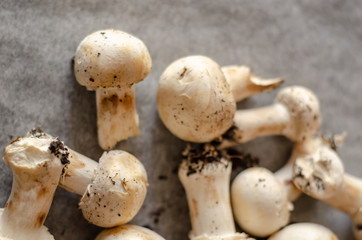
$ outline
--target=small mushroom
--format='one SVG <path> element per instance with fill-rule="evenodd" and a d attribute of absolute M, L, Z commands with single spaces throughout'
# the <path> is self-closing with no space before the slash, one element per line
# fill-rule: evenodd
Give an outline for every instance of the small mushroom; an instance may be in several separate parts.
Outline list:
<path fill-rule="evenodd" d="M 311 223 L 297 223 L 287 226 L 278 232 L 272 235 L 268 240 L 338 240 L 337 236 L 329 229 L 319 224 Z"/>
<path fill-rule="evenodd" d="M 147 228 L 134 225 L 124 225 L 115 228 L 103 230 L 96 238 L 95 240 L 165 240 L 165 239 L 155 232 Z"/>
<path fill-rule="evenodd" d="M 236 110 L 236 101 L 242 98 L 258 92 L 253 89 L 257 88 L 261 91 L 272 89 L 269 85 L 274 87 L 278 86 L 281 82 L 273 81 L 264 87 L 256 87 L 252 84 L 259 81 L 249 80 L 252 79 L 250 71 L 246 71 L 244 67 L 225 67 L 223 70 L 216 62 L 209 58 L 204 56 L 189 56 L 177 60 L 170 64 L 165 70 L 161 76 L 158 88 L 157 103 L 159 115 L 162 121 L 169 130 L 176 136 L 182 140 L 199 143 L 211 141 L 219 137 L 228 129 L 232 126 L 234 114 Z M 233 94 L 241 94 L 239 96 L 233 96 Z M 239 93 L 245 91 L 246 94 Z M 230 88 L 231 85 L 234 89 Z"/>
<path fill-rule="evenodd" d="M 79 84 L 87 87 L 87 89 L 96 91 L 98 137 L 99 145 L 106 150 L 112 149 L 118 141 L 126 139 L 130 137 L 139 135 L 139 121 L 135 106 L 135 89 L 133 85 L 143 80 L 149 73 L 152 65 L 150 56 L 147 48 L 141 40 L 127 33 L 118 30 L 108 29 L 92 33 L 82 40 L 77 49 L 74 59 L 74 71 L 75 77 Z"/>
<path fill-rule="evenodd" d="M 313 136 L 319 127 L 321 122 L 321 117 L 319 107 L 319 102 L 316 96 L 309 90 L 300 86 L 294 86 L 290 87 L 286 87 L 280 91 L 273 105 L 256 109 L 244 110 L 237 110 L 234 117 L 234 124 L 224 135 L 219 148 L 225 148 L 249 141 L 258 137 L 270 135 L 283 135 L 295 142 L 305 141 L 307 139 Z"/>
<path fill-rule="evenodd" d="M 230 199 L 229 186 L 231 170 L 231 162 L 222 156 L 223 152 L 217 151 L 215 147 L 209 144 L 206 144 L 195 149 L 188 147 L 183 154 L 185 157 L 179 167 L 178 175 L 186 193 L 189 209 L 192 228 L 189 234 L 190 240 L 214 240 L 218 239 L 233 240 L 242 240 L 249 239 L 246 234 L 236 232 L 231 208 Z"/>
<path fill-rule="evenodd" d="M 5 163 L 9 165 L 13 173 L 13 183 L 10 196 L 4 208 L 0 214 L 0 239 L 14 240 L 37 239 L 41 240 L 46 239 L 55 239 L 43 224 L 49 211 L 55 191 L 65 165 L 69 163 L 67 147 L 57 138 L 53 138 L 46 134 L 37 134 L 31 131 L 25 137 L 16 139 L 6 147 L 4 157 Z"/>
<path fill-rule="evenodd" d="M 236 178 L 233 181 L 231 188 L 231 197 L 233 212 L 237 223 L 243 230 L 252 235 L 259 237 L 266 237 L 277 231 L 289 222 L 290 212 L 293 208 L 293 205 L 288 201 L 286 189 L 274 176 L 272 172 L 264 168 L 258 167 L 253 167 L 245 170 L 238 174 Z"/>
<path fill-rule="evenodd" d="M 353 231 L 357 240 L 362 240 L 362 180 L 356 177 L 344 173 L 343 164 L 336 152 L 331 147 L 328 143 L 325 143 L 314 153 L 297 158 L 294 165 L 293 180 L 295 186 L 306 194 L 322 201 L 334 208 L 338 209 L 350 216 L 354 224 Z"/>
<path fill-rule="evenodd" d="M 60 181 L 60 187 L 71 191 L 83 196 L 80 201 L 79 206 L 82 211 L 84 217 L 93 224 L 103 227 L 113 227 L 121 225 L 131 221 L 138 212 L 142 205 L 145 199 L 148 185 L 147 174 L 141 162 L 134 156 L 124 151 L 118 150 L 112 150 L 114 151 L 104 152 L 100 159 L 98 164 L 94 161 L 71 150 L 70 158 L 71 162 L 65 170 L 65 174 Z"/>

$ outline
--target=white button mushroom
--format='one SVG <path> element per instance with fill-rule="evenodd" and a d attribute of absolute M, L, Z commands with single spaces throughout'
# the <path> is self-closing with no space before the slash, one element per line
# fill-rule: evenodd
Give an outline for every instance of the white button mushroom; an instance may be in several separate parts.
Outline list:
<path fill-rule="evenodd" d="M 336 153 L 328 144 L 323 144 L 316 153 L 304 156 L 296 159 L 294 167 L 294 179 L 293 179 L 295 186 L 308 195 L 320 200 L 337 209 L 349 215 L 354 223 L 354 227 L 353 228 L 356 240 L 362 240 L 362 180 L 360 179 L 344 173 L 343 165 L 340 159 Z"/>
<path fill-rule="evenodd" d="M 98 164 L 94 161 L 71 150 L 70 159 L 71 162 L 65 170 L 65 175 L 60 181 L 61 187 L 83 196 L 80 201 L 79 206 L 85 218 L 90 222 L 98 226 L 105 227 L 112 227 L 121 225 L 131 221 L 138 212 L 142 205 L 145 199 L 148 185 L 147 174 L 141 162 L 134 156 L 124 151 L 118 150 L 105 152 L 100 159 Z"/>
<path fill-rule="evenodd" d="M 295 86 L 282 89 L 277 96 L 275 104 L 269 106 L 256 109 L 244 110 L 240 110 L 236 111 L 234 119 L 234 125 L 229 131 L 224 134 L 224 138 L 218 148 L 224 148 L 249 141 L 260 136 L 273 135 L 283 135 L 295 142 L 303 141 L 313 136 L 319 127 L 320 125 L 321 119 L 319 107 L 319 102 L 316 96 L 309 90 L 300 86 Z"/>
<path fill-rule="evenodd" d="M 54 194 L 64 167 L 68 162 L 68 154 L 67 149 L 59 139 L 53 138 L 46 134 L 35 131 L 31 131 L 25 137 L 16 139 L 6 147 L 4 157 L 5 163 L 9 165 L 13 173 L 13 184 L 10 196 L 0 216 L 0 239 L 18 240 L 33 239 L 54 239 L 43 224 L 50 208 Z"/>
<path fill-rule="evenodd" d="M 135 89 L 133 84 L 142 81 L 149 73 L 152 65 L 150 56 L 147 48 L 141 40 L 129 34 L 118 30 L 108 29 L 109 30 L 97 31 L 87 36 L 78 46 L 74 59 L 74 74 L 79 84 L 86 86 L 88 90 L 95 90 L 96 94 L 97 114 L 98 140 L 101 147 L 106 150 L 112 149 L 118 141 L 126 139 L 130 137 L 139 135 L 139 121 L 135 106 Z"/>
<path fill-rule="evenodd" d="M 295 223 L 297 224 L 292 224 L 284 228 L 267 239 L 270 240 L 338 240 L 337 236 L 330 230 L 327 228 L 321 225 L 313 223 Z"/>
<path fill-rule="evenodd" d="M 229 185 L 231 170 L 231 162 L 222 156 L 222 153 L 216 150 L 214 146 L 207 144 L 198 149 L 193 149 L 187 148 L 184 154 L 185 158 L 182 162 L 179 168 L 178 175 L 186 193 L 189 209 L 192 228 L 189 234 L 190 240 L 215 240 L 219 239 L 230 240 L 239 240 L 250 239 L 243 233 L 236 233 L 231 207 L 230 200 Z"/>
<path fill-rule="evenodd" d="M 186 141 L 202 143 L 211 141 L 219 137 L 228 129 L 232 126 L 234 114 L 236 110 L 236 101 L 261 91 L 269 90 L 281 84 L 282 80 L 266 80 L 263 87 L 263 80 L 256 80 L 252 76 L 249 70 L 245 67 L 226 67 L 222 69 L 216 62 L 209 58 L 204 56 L 189 56 L 177 60 L 170 64 L 162 74 L 159 82 L 157 100 L 158 111 L 161 119 L 167 128 L 176 136 L 181 139 Z"/>
<path fill-rule="evenodd" d="M 235 218 L 239 226 L 248 233 L 260 237 L 265 237 L 270 235 L 289 223 L 290 212 L 293 208 L 292 204 L 288 201 L 286 190 L 282 184 L 278 181 L 270 171 L 264 168 L 254 167 L 242 171 L 233 181 L 231 189 L 231 194 L 232 206 Z"/>
<path fill-rule="evenodd" d="M 147 228 L 142 227 L 134 225 L 125 225 L 114 228 L 105 230 L 104 230 L 97 236 L 95 240 L 165 240 L 165 239 L 155 232 Z"/>

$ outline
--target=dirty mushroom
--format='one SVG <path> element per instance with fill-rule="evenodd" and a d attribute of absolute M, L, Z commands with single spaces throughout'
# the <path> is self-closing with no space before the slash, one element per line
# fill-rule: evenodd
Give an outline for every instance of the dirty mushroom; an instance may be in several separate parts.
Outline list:
<path fill-rule="evenodd" d="M 296 223 L 288 226 L 287 226 L 278 232 L 272 235 L 268 240 L 323 240 L 321 239 L 330 240 L 338 240 L 337 236 L 329 229 L 319 224 L 313 223 Z"/>
<path fill-rule="evenodd" d="M 155 232 L 147 228 L 134 225 L 124 225 L 115 228 L 103 230 L 96 238 L 95 240 L 165 240 L 164 238 Z"/>
<path fill-rule="evenodd" d="M 345 173 L 344 172 L 343 164 L 336 152 L 331 147 L 328 143 L 324 143 L 315 153 L 297 158 L 294 165 L 294 176 L 293 180 L 296 187 L 297 187 L 306 194 L 312 197 L 320 200 L 332 207 L 337 209 L 349 215 L 354 223 L 353 231 L 357 240 L 362 239 L 362 180 L 358 178 Z"/>
<path fill-rule="evenodd" d="M 251 167 L 239 173 L 232 183 L 231 190 L 232 209 L 237 223 L 243 230 L 252 235 L 259 237 L 266 237 L 277 231 L 289 222 L 290 212 L 293 208 L 293 205 L 288 201 L 286 189 L 274 176 L 272 172 L 264 168 L 258 167 Z"/>
<path fill-rule="evenodd" d="M 211 141 L 219 137 L 232 126 L 234 114 L 236 110 L 236 101 L 242 98 L 258 92 L 256 89 L 263 91 L 269 90 L 281 84 L 282 80 L 266 80 L 265 87 L 255 87 L 255 82 L 259 82 L 252 77 L 251 73 L 243 68 L 231 67 L 225 67 L 223 70 L 216 62 L 209 58 L 204 56 L 189 56 L 177 60 L 170 64 L 161 75 L 158 87 L 157 104 L 159 115 L 162 121 L 169 130 L 169 131 L 182 140 L 199 143 Z M 233 94 L 241 94 L 239 96 L 233 96 Z"/>
<path fill-rule="evenodd" d="M 258 137 L 270 135 L 283 135 L 291 140 L 295 142 L 303 141 L 313 136 L 319 127 L 321 122 L 321 117 L 319 107 L 319 102 L 316 96 L 308 89 L 300 86 L 285 87 L 279 92 L 273 105 L 256 109 L 244 110 L 240 110 L 236 111 L 234 119 L 234 125 L 224 134 L 221 142 L 219 148 L 225 148 L 249 141 Z"/>
<path fill-rule="evenodd" d="M 147 48 L 141 40 L 127 33 L 118 30 L 108 29 L 92 33 L 82 40 L 77 49 L 74 59 L 74 72 L 76 79 L 80 85 L 86 86 L 88 90 L 96 90 L 97 117 L 98 135 L 99 145 L 106 150 L 112 149 L 118 141 L 126 139 L 130 137 L 139 135 L 139 121 L 135 105 L 135 89 L 133 85 L 143 80 L 149 73 L 152 65 L 150 56 Z"/>
<path fill-rule="evenodd" d="M 64 175 L 60 181 L 60 187 L 64 188 L 83 196 L 80 201 L 79 206 L 82 211 L 84 217 L 93 224 L 103 227 L 112 227 L 121 225 L 131 221 L 138 212 L 142 205 L 145 199 L 148 185 L 147 174 L 141 162 L 133 155 L 121 150 L 112 150 L 114 151 L 104 152 L 98 163 L 71 150 L 70 159 L 71 163 L 67 168 Z"/>
<path fill-rule="evenodd" d="M 236 102 L 240 101 L 256 94 L 272 90 L 276 88 L 282 84 L 284 80 L 280 78 L 268 79 L 263 79 L 252 74 L 252 73 L 249 67 L 245 66 L 231 65 L 233 66 L 226 66 L 222 67 L 222 70 L 228 83 L 229 83 L 232 94 Z"/>
<path fill-rule="evenodd" d="M 10 196 L 0 216 L 0 238 L 3 239 L 55 239 L 43 225 L 50 208 L 53 198 L 56 189 L 64 167 L 69 163 L 67 147 L 58 139 L 50 136 L 44 133 L 40 134 L 30 131 L 25 137 L 16 139 L 7 146 L 5 150 L 4 159 L 5 163 L 9 165 L 13 173 L 13 183 Z"/>
<path fill-rule="evenodd" d="M 188 235 L 191 240 L 210 240 L 217 239 L 232 240 L 241 239 L 239 240 L 249 239 L 246 234 L 236 232 L 231 208 L 230 199 L 229 186 L 231 170 L 231 162 L 224 157 L 222 152 L 218 151 L 215 147 L 209 144 L 205 144 L 195 148 L 187 147 L 183 154 L 184 158 L 179 168 L 178 175 L 181 182 L 185 190 L 188 203 L 192 229 Z"/>

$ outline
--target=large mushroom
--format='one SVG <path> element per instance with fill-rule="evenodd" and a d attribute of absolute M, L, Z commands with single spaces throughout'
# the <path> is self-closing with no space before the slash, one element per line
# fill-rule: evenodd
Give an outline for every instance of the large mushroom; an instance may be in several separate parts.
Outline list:
<path fill-rule="evenodd" d="M 178 173 L 179 178 L 185 190 L 189 208 L 192 229 L 189 234 L 190 240 L 216 240 L 220 239 L 229 240 L 244 240 L 249 239 L 245 233 L 236 233 L 231 207 L 229 186 L 232 162 L 224 157 L 222 152 L 218 151 L 215 147 L 209 144 L 205 144 L 197 148 L 191 148 L 188 146 L 184 153 L 184 158 L 179 168 Z"/>
<path fill-rule="evenodd" d="M 163 73 L 160 79 L 158 88 L 157 101 L 158 111 L 161 119 L 167 128 L 176 136 L 182 140 L 199 143 L 212 141 L 219 137 L 224 133 L 232 126 L 236 109 L 236 100 L 255 94 L 259 92 L 266 91 L 278 86 L 283 82 L 281 79 L 269 80 L 262 80 L 253 76 L 248 68 L 245 67 L 233 66 L 221 68 L 216 62 L 209 58 L 204 56 L 188 56 L 175 61 L 168 66 Z"/>
<path fill-rule="evenodd" d="M 86 86 L 88 90 L 96 90 L 97 115 L 98 137 L 99 145 L 106 150 L 112 149 L 118 141 L 126 139 L 130 137 L 139 135 L 139 121 L 135 106 L 135 91 L 134 84 L 143 80 L 149 73 L 152 65 L 150 56 L 147 48 L 141 40 L 127 33 L 118 30 L 108 29 L 92 33 L 82 40 L 77 49 L 74 59 L 74 72 L 76 79 L 80 85 Z"/>
<path fill-rule="evenodd" d="M 69 163 L 68 158 L 69 153 L 63 143 L 58 138 L 53 138 L 45 133 L 39 134 L 31 130 L 25 137 L 16 139 L 6 147 L 4 157 L 5 163 L 9 165 L 13 173 L 13 184 L 10 196 L 3 210 L 0 214 L 0 239 L 15 240 L 37 239 L 42 240 L 47 239 L 54 239 L 53 237 L 43 225 L 50 208 L 56 188 L 65 166 Z"/>

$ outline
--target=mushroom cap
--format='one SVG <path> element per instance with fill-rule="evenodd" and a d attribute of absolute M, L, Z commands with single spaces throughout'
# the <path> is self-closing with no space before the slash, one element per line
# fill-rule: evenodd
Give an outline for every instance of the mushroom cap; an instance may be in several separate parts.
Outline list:
<path fill-rule="evenodd" d="M 276 102 L 283 104 L 287 108 L 290 115 L 290 123 L 283 133 L 289 138 L 294 141 L 302 141 L 314 135 L 318 129 L 321 123 L 321 116 L 320 111 L 319 102 L 315 94 L 308 89 L 304 87 L 298 86 L 293 86 L 291 87 L 287 87 L 281 90 L 277 95 Z"/>
<path fill-rule="evenodd" d="M 87 87 L 88 90 L 94 90 L 98 88 L 119 88 L 128 87 L 135 83 L 142 81 L 150 72 L 152 63 L 150 55 L 146 46 L 141 40 L 127 33 L 118 30 L 110 29 L 98 31 L 91 34 L 84 38 L 79 45 L 76 51 L 74 59 L 74 71 L 75 77 L 79 84 Z"/>
<path fill-rule="evenodd" d="M 337 236 L 330 230 L 327 228 L 321 225 L 313 223 L 295 223 L 297 224 L 292 224 L 284 228 L 267 239 L 270 240 L 319 240 L 323 239 L 328 240 L 338 240 Z"/>
<path fill-rule="evenodd" d="M 146 172 L 141 162 L 134 156 L 124 151 L 118 150 L 103 153 L 99 161 L 99 165 L 94 174 L 92 183 L 88 185 L 87 190 L 80 201 L 79 206 L 82 211 L 84 217 L 90 222 L 98 226 L 105 227 L 112 227 L 122 225 L 130 221 L 137 214 L 143 203 L 146 195 L 148 184 Z"/>
<path fill-rule="evenodd" d="M 283 186 L 274 176 L 270 171 L 264 168 L 254 167 L 243 171 L 233 180 L 231 188 L 231 197 L 233 210 L 236 221 L 241 228 L 248 233 L 260 237 L 268 236 L 287 224 L 289 221 L 290 211 L 292 208 L 291 202 L 288 202 L 286 190 Z"/>
<path fill-rule="evenodd" d="M 342 163 L 336 152 L 320 140 L 320 145 L 313 153 L 304 155 L 296 158 L 293 170 L 293 181 L 296 187 L 308 195 L 318 199 L 325 199 L 332 196 L 343 186 L 344 180 L 344 168 Z"/>
<path fill-rule="evenodd" d="M 157 101 L 159 115 L 164 124 L 174 135 L 183 140 L 193 142 L 208 142 L 218 137 L 233 125 L 233 117 L 236 110 L 236 104 L 232 94 L 230 88 L 220 67 L 216 62 L 209 58 L 204 56 L 191 56 L 179 59 L 170 64 L 163 73 L 159 81 Z"/>
<path fill-rule="evenodd" d="M 146 228 L 134 225 L 125 225 L 114 228 L 105 230 L 104 230 L 97 236 L 95 240 L 166 240 L 158 234 L 151 230 Z"/>

